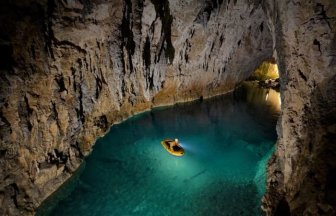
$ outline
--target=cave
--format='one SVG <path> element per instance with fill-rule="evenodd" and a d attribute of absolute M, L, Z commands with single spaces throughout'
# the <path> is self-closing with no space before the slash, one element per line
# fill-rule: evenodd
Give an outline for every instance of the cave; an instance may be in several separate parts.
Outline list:
<path fill-rule="evenodd" d="M 183 107 L 185 102 L 207 104 L 219 97 L 231 97 L 240 92 L 250 92 L 242 87 L 244 82 L 256 81 L 261 88 L 272 86 L 281 94 L 281 107 L 276 125 L 276 144 L 270 157 L 265 160 L 267 168 L 265 191 L 260 198 L 261 215 L 336 215 L 335 189 L 336 145 L 336 2 L 331 0 L 312 1 L 248 0 L 241 1 L 219 0 L 178 0 L 118 0 L 114 1 L 96 0 L 24 0 L 5 0 L 0 3 L 0 199 L 0 215 L 34 215 L 40 206 L 56 193 L 62 185 L 74 182 L 85 168 L 86 160 L 95 155 L 94 144 L 99 148 L 99 138 L 114 130 L 114 126 L 125 124 L 138 115 L 148 115 L 163 106 Z M 264 76 L 263 70 L 277 64 L 279 77 L 276 82 L 269 81 L 275 77 Z M 221 194 L 213 193 L 218 203 L 211 207 L 220 207 Z M 207 171 L 200 170 L 191 176 L 206 176 Z M 108 163 L 122 164 L 122 161 L 114 160 Z M 264 101 L 272 96 L 266 92 Z M 243 210 L 241 215 L 252 215 Z M 216 214 L 221 214 L 220 208 Z"/>
<path fill-rule="evenodd" d="M 260 215 L 261 200 L 266 188 L 266 163 L 274 151 L 274 147 L 277 137 L 275 126 L 280 113 L 279 94 L 275 90 L 268 88 L 261 88 L 254 82 L 244 82 L 232 92 L 220 96 L 151 109 L 150 111 L 135 115 L 120 123 L 112 126 L 107 134 L 97 140 L 92 151 L 89 156 L 85 158 L 85 165 L 72 180 L 68 181 L 64 184 L 39 207 L 36 215 L 127 215 L 131 214 L 144 215 L 174 215 L 178 214 L 189 215 Z M 176 137 L 177 141 L 167 138 Z"/>

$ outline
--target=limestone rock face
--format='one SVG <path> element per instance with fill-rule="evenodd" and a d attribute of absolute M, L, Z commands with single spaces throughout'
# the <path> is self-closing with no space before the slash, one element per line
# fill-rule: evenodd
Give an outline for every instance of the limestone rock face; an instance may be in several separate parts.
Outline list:
<path fill-rule="evenodd" d="M 297 215 L 336 215 L 336 107 L 336 1 L 302 1 L 288 2 L 282 1 L 268 2 L 267 9 L 274 30 L 275 46 L 277 53 L 280 75 L 282 106 L 282 114 L 277 124 L 278 140 L 275 154 L 269 162 L 267 188 L 267 192 L 263 200 L 263 209 L 270 215 Z"/>
<path fill-rule="evenodd" d="M 84 156 L 89 154 L 96 138 L 105 133 L 112 124 L 121 121 L 131 115 L 158 106 L 221 94 L 232 90 L 236 84 L 243 80 L 264 60 L 273 57 L 278 61 L 280 68 L 283 114 L 278 125 L 279 142 L 269 168 L 268 191 L 264 199 L 263 208 L 268 215 L 288 209 L 295 213 L 325 211 L 326 213 L 335 211 L 334 198 L 335 163 L 332 157 L 335 153 L 335 67 L 336 63 L 335 14 L 335 2 L 331 0 L 315 2 L 297 1 L 293 2 L 248 0 L 239 1 L 221 0 L 65 0 L 27 0 L 15 1 L 3 0 L 0 4 L 0 152 L 0 215 L 26 215 L 33 214 L 42 201 L 59 187 L 80 165 Z"/>

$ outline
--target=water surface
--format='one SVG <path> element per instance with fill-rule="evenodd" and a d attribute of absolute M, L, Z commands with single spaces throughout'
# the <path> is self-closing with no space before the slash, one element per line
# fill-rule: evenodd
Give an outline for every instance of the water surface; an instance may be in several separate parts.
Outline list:
<path fill-rule="evenodd" d="M 135 116 L 120 124 L 113 126 L 106 136 L 98 140 L 91 155 L 86 158 L 86 163 L 79 172 L 56 193 L 46 201 L 39 211 L 38 215 L 164 215 L 259 215 L 260 199 L 265 189 L 265 165 L 273 149 L 276 139 L 275 125 L 279 110 L 278 93 L 245 85 L 233 93 L 203 101 L 181 104 L 166 108 L 161 108 Z M 172 138 L 178 138 L 185 149 L 185 155 L 181 157 L 172 156 L 161 146 L 160 141 L 167 137 Z"/>

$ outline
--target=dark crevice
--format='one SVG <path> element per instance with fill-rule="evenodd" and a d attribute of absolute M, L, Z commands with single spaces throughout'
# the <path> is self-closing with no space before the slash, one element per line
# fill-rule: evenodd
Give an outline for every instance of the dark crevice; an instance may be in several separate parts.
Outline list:
<path fill-rule="evenodd" d="M 335 185 L 336 179 L 336 168 L 331 168 L 327 173 L 326 189 L 327 189 L 326 195 L 326 199 L 331 205 L 336 206 L 336 183 Z"/>
<path fill-rule="evenodd" d="M 46 164 L 41 163 L 40 165 L 39 163 L 39 168 L 41 169 L 46 168 L 50 168 L 51 166 L 49 165 L 58 165 L 65 164 L 67 162 L 68 158 L 68 156 L 61 151 L 57 150 L 59 149 L 55 149 L 51 152 L 50 152 L 47 154 L 48 156 L 46 160 Z"/>
<path fill-rule="evenodd" d="M 146 82 L 148 90 L 149 88 L 151 91 L 154 87 L 154 81 L 153 76 L 154 76 L 153 72 L 151 75 L 150 70 L 147 70 L 147 73 L 145 73 Z"/>
<path fill-rule="evenodd" d="M 317 46 L 320 53 L 322 54 L 321 47 L 321 43 L 316 39 L 314 39 L 313 44 Z"/>
<path fill-rule="evenodd" d="M 127 92 L 127 88 L 125 79 L 122 79 L 121 82 L 121 86 L 122 96 L 125 97 Z"/>
<path fill-rule="evenodd" d="M 259 27 L 260 32 L 263 32 L 264 28 L 264 22 L 262 22 Z"/>
<path fill-rule="evenodd" d="M 33 111 L 34 110 L 30 108 L 29 103 L 27 96 L 24 96 L 24 99 L 27 110 L 28 115 L 29 117 L 32 113 Z"/>
<path fill-rule="evenodd" d="M 92 0 L 79 0 L 79 2 L 85 7 L 81 10 L 81 14 L 83 18 L 92 12 L 93 7 L 93 3 Z"/>
<path fill-rule="evenodd" d="M 51 118 L 57 121 L 58 119 L 58 112 L 57 111 L 55 102 L 52 102 L 52 111 L 53 111 L 51 115 L 50 116 Z"/>
<path fill-rule="evenodd" d="M 175 49 L 172 44 L 171 37 L 171 28 L 173 20 L 173 18 L 171 14 L 170 15 L 169 1 L 167 0 L 151 0 L 155 7 L 155 10 L 157 14 L 162 22 L 162 30 L 161 35 L 163 43 L 162 44 L 159 52 L 157 56 L 156 62 L 158 62 L 162 52 L 164 49 L 166 59 L 167 59 L 169 64 L 172 64 L 174 57 L 175 53 Z"/>
<path fill-rule="evenodd" d="M 20 101 L 18 105 L 18 112 L 20 120 L 24 134 L 28 136 L 32 129 L 32 125 L 29 120 L 29 118 L 33 111 L 29 106 L 28 99 L 25 95 L 23 98 L 24 99 Z"/>
<path fill-rule="evenodd" d="M 99 70 L 102 83 L 106 85 L 108 85 L 108 84 L 105 78 L 101 69 L 100 67 Z"/>
<path fill-rule="evenodd" d="M 35 47 L 33 43 L 31 46 L 31 55 L 34 60 L 36 60 L 36 56 Z"/>
<path fill-rule="evenodd" d="M 222 46 L 224 40 L 224 36 L 222 35 L 221 35 L 219 40 L 220 42 L 220 46 Z"/>
<path fill-rule="evenodd" d="M 306 82 L 307 82 L 307 78 L 304 74 L 299 68 L 298 71 L 298 72 L 301 78 Z"/>
<path fill-rule="evenodd" d="M 60 128 L 60 125 L 58 119 L 58 113 L 55 102 L 52 102 L 52 107 L 51 111 L 52 111 L 49 117 L 47 118 L 51 121 L 52 120 L 56 121 L 57 127 Z"/>
<path fill-rule="evenodd" d="M 9 122 L 4 116 L 2 111 L 0 109 L 0 123 L 3 122 L 4 124 L 5 125 L 7 126 L 5 127 L 10 127 L 11 126 Z M 3 125 L 0 124 L 2 130 Z"/>
<path fill-rule="evenodd" d="M 76 151 L 76 156 L 79 158 L 84 158 L 85 157 L 81 150 L 79 142 L 76 141 L 75 144 L 71 145 L 71 147 L 73 147 Z"/>
<path fill-rule="evenodd" d="M 290 209 L 288 203 L 285 199 L 284 197 L 279 203 L 275 211 L 274 216 L 288 216 L 292 215 L 290 213 Z"/>
<path fill-rule="evenodd" d="M 97 75 L 96 80 L 96 91 L 95 95 L 96 99 L 98 99 L 101 91 L 102 89 L 102 81 Z"/>
<path fill-rule="evenodd" d="M 6 149 L 2 149 L 1 151 L 0 149 L 0 159 L 4 157 L 5 157 L 7 150 Z"/>
<path fill-rule="evenodd" d="M 17 195 L 19 194 L 19 189 L 16 183 L 12 183 L 11 185 L 10 183 L 11 190 L 11 194 L 12 192 L 11 198 L 13 201 L 16 208 L 20 208 L 19 207 L 17 199 Z"/>
<path fill-rule="evenodd" d="M 27 127 L 30 132 L 32 131 L 33 126 L 29 120 L 27 122 Z"/>
<path fill-rule="evenodd" d="M 78 117 L 81 121 L 83 124 L 85 120 L 84 112 L 83 103 L 83 94 L 81 85 L 80 85 L 79 89 L 78 93 L 79 91 L 79 108 L 77 113 Z M 82 82 L 83 77 L 82 79 L 82 71 L 80 74 L 80 79 Z"/>
<path fill-rule="evenodd" d="M 315 12 L 318 13 L 320 19 L 324 20 L 327 24 L 330 29 L 332 29 L 330 24 L 329 19 L 331 19 L 331 18 L 327 16 L 326 12 L 325 7 L 323 4 L 319 3 L 316 4 Z"/>
<path fill-rule="evenodd" d="M 108 128 L 109 125 L 108 122 L 106 115 L 103 115 L 99 117 L 100 118 L 95 119 L 95 126 L 102 129 L 105 132 Z"/>
<path fill-rule="evenodd" d="M 76 84 L 76 69 L 72 67 L 71 68 L 72 75 L 73 81 L 73 89 L 75 93 L 77 89 Z"/>
<path fill-rule="evenodd" d="M 84 117 L 83 98 L 83 92 L 82 88 L 83 84 L 83 73 L 81 70 L 81 68 L 85 67 L 85 61 L 84 63 L 81 59 L 77 59 L 77 61 L 78 67 L 74 68 L 73 67 L 71 68 L 72 72 L 73 80 L 74 83 L 73 84 L 74 91 L 76 92 L 76 96 L 78 100 L 79 106 L 80 107 L 75 108 L 76 114 L 77 114 L 77 118 L 83 123 L 84 123 Z M 76 72 L 77 74 L 77 69 L 75 68 L 79 68 L 79 77 L 77 81 L 76 78 L 77 80 Z"/>
<path fill-rule="evenodd" d="M 253 9 L 251 10 L 249 16 L 252 16 L 254 14 L 255 10 L 255 8 L 251 8 Z"/>
<path fill-rule="evenodd" d="M 154 88 L 154 82 L 153 75 L 152 75 L 150 76 L 149 77 L 149 88 L 152 89 Z"/>
<path fill-rule="evenodd" d="M 196 17 L 195 21 L 196 23 L 200 23 L 204 25 L 205 26 L 209 20 L 211 15 L 212 11 L 220 7 L 223 2 L 223 0 L 206 0 L 204 3 L 204 5 L 199 12 Z M 228 1 L 228 5 L 229 3 L 231 1 Z"/>
<path fill-rule="evenodd" d="M 65 164 L 67 162 L 68 158 L 68 156 L 61 151 L 58 151 L 58 149 L 54 149 L 56 157 L 58 158 L 59 162 L 59 164 Z"/>
<path fill-rule="evenodd" d="M 142 26 L 142 17 L 144 6 L 144 1 L 142 0 L 136 0 L 136 2 L 134 6 L 134 25 L 138 31 L 139 34 L 141 34 Z"/>
<path fill-rule="evenodd" d="M 65 89 L 65 84 L 63 76 L 57 76 L 55 79 L 55 80 L 59 87 L 59 92 L 67 91 L 66 87 Z"/>
<path fill-rule="evenodd" d="M 151 49 L 150 40 L 148 36 L 146 37 L 146 41 L 144 45 L 143 56 L 145 67 L 147 70 L 150 66 L 151 64 L 151 52 L 150 47 Z"/>
<path fill-rule="evenodd" d="M 13 47 L 12 45 L 9 37 L 3 34 L 5 33 L 1 32 L 0 35 L 0 70 L 9 70 L 13 67 L 14 63 L 14 61 L 12 57 L 13 51 Z"/>
<path fill-rule="evenodd" d="M 56 6 L 54 0 L 48 0 L 47 5 L 47 12 L 46 16 L 47 20 L 45 24 L 44 25 L 44 29 L 45 45 L 45 49 L 49 55 L 50 57 L 54 59 L 54 56 L 52 48 L 52 41 L 54 37 L 54 34 L 52 30 L 52 21 L 54 9 Z"/>
<path fill-rule="evenodd" d="M 215 43 L 212 43 L 210 50 L 210 53 L 213 51 Z"/>
<path fill-rule="evenodd" d="M 123 52 L 123 46 L 124 48 L 125 46 L 128 57 L 128 63 L 130 68 L 130 72 L 134 71 L 133 70 L 132 55 L 134 54 L 136 45 L 134 41 L 134 37 L 131 25 L 132 16 L 131 18 L 132 12 L 132 4 L 131 0 L 125 0 L 124 3 L 123 17 L 121 25 L 121 35 L 122 39 L 121 48 L 122 54 Z M 124 69 L 125 71 L 125 66 Z"/>
<path fill-rule="evenodd" d="M 308 145 L 309 152 L 312 153 L 313 148 L 313 144 L 311 140 Z"/>

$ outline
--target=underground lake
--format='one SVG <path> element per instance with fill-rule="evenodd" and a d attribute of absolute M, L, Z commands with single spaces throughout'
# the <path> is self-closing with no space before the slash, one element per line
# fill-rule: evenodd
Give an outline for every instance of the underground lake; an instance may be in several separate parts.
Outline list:
<path fill-rule="evenodd" d="M 134 116 L 119 124 L 114 125 L 105 136 L 97 140 L 93 151 L 85 160 L 79 171 L 56 192 L 44 202 L 38 211 L 37 215 L 218 215 L 260 215 L 260 200 L 265 190 L 265 179 L 266 163 L 273 151 L 277 137 L 276 130 L 276 123 L 280 110 L 280 102 L 279 93 L 271 89 L 258 88 L 255 84 L 245 83 L 233 92 L 209 99 L 180 104 L 169 107 L 156 108 L 150 111 Z M 169 154 L 160 143 L 164 138 L 178 138 L 186 153 L 181 158 Z"/>

